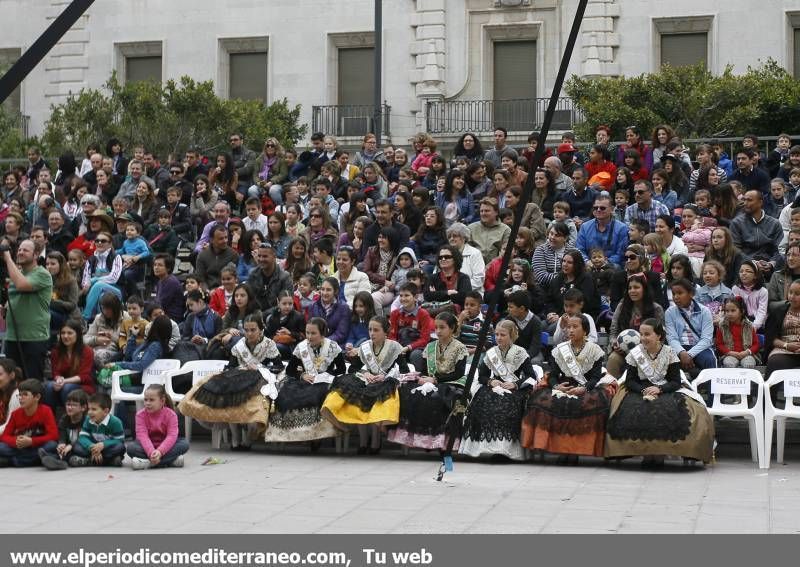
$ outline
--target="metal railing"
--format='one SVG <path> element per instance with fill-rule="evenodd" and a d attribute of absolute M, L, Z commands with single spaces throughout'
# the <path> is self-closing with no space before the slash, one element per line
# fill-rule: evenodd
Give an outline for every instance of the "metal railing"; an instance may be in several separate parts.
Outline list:
<path fill-rule="evenodd" d="M 533 99 L 431 101 L 426 104 L 426 130 L 430 133 L 450 133 L 473 132 L 477 133 L 490 132 L 497 126 L 503 126 L 509 131 L 528 133 L 540 129 L 549 100 L 545 98 L 531 98 Z M 558 101 L 551 128 L 553 130 L 565 130 L 572 129 L 574 124 L 580 121 L 580 115 L 571 98 L 561 97 Z"/>
<path fill-rule="evenodd" d="M 15 111 L 13 112 L 7 112 L 7 115 L 10 119 L 11 125 L 19 130 L 23 138 L 25 139 L 29 138 L 30 129 L 30 116 L 19 113 Z"/>
<path fill-rule="evenodd" d="M 363 136 L 367 133 L 375 131 L 375 105 L 330 105 L 326 106 L 312 106 L 312 127 L 314 132 L 320 132 L 337 136 Z M 381 108 L 380 115 L 382 136 L 387 138 L 391 137 L 390 124 L 390 118 L 391 106 L 384 104 Z"/>

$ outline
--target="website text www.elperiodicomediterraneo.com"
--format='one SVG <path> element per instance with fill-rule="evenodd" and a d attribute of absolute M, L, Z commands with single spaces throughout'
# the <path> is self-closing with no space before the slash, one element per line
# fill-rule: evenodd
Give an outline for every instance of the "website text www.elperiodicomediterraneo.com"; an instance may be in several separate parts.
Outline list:
<path fill-rule="evenodd" d="M 35 552 L 9 552 L 11 566 L 34 567 L 77 566 L 90 567 L 110 565 L 121 567 L 136 565 L 192 566 L 199 565 L 206 567 L 220 567 L 233 565 L 239 567 L 267 567 L 280 566 L 292 567 L 305 565 L 319 567 L 351 567 L 351 559 L 346 552 L 274 552 L 228 551 L 216 548 L 211 548 L 201 552 L 153 551 L 148 548 L 141 548 L 136 551 L 124 551 L 120 549 L 113 551 L 93 552 L 82 548 L 68 553 L 43 551 Z M 362 560 L 365 565 L 384 565 L 388 563 L 395 565 L 429 565 L 433 559 L 432 553 L 424 549 L 412 552 L 396 552 L 387 553 L 364 547 Z"/>

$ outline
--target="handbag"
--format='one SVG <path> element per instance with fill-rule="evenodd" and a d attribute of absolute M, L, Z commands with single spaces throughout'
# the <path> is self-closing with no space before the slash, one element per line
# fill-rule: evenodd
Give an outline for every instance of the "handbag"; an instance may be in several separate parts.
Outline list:
<path fill-rule="evenodd" d="M 435 318 L 438 314 L 446 312 L 456 315 L 456 310 L 455 306 L 451 300 L 435 302 L 425 302 L 420 306 L 427 311 L 432 318 Z"/>

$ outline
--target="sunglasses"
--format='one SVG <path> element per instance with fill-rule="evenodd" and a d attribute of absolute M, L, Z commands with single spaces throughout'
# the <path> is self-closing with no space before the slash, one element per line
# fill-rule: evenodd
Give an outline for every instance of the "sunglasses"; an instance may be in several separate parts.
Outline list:
<path fill-rule="evenodd" d="M 625 255 L 625 259 L 628 260 L 638 260 L 638 256 L 636 255 L 630 254 L 632 255 Z"/>
<path fill-rule="evenodd" d="M 270 148 L 274 148 L 277 146 L 274 144 L 266 144 L 265 147 Z"/>
<path fill-rule="evenodd" d="M 322 215 L 318 214 L 312 214 L 311 213 L 310 218 L 322 218 Z"/>
<path fill-rule="evenodd" d="M 437 258 L 440 260 L 453 259 L 453 256 L 451 255 L 444 255 Z"/>
<path fill-rule="evenodd" d="M 181 170 L 173 170 L 169 172 L 173 175 L 178 175 L 182 173 Z"/>
<path fill-rule="evenodd" d="M 647 193 L 649 191 L 643 190 L 637 190 L 633 192 L 635 193 L 633 194 L 638 195 L 642 195 Z"/>
<path fill-rule="evenodd" d="M 594 205 L 593 210 L 598 211 L 603 211 L 608 209 L 608 207 L 604 206 L 595 206 Z"/>
<path fill-rule="evenodd" d="M 104 243 L 109 243 L 112 241 L 102 238 L 104 239 L 95 239 L 95 243 L 101 244 Z"/>

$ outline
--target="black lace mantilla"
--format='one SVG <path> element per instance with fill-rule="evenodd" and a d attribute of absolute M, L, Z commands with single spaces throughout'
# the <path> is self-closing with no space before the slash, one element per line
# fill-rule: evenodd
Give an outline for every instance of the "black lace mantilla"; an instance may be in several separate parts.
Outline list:
<path fill-rule="evenodd" d="M 464 436 L 474 441 L 518 441 L 520 437 L 521 423 L 527 391 L 515 390 L 508 394 L 502 395 L 493 392 L 491 388 L 485 386 L 480 388 L 473 398 L 468 409 L 464 426 Z"/>
<path fill-rule="evenodd" d="M 333 381 L 330 390 L 339 393 L 345 401 L 358 407 L 361 411 L 369 412 L 376 403 L 385 401 L 391 397 L 397 389 L 398 385 L 398 381 L 393 378 L 386 379 L 380 382 L 370 384 L 366 384 L 354 374 L 347 374 L 336 377 Z"/>
<path fill-rule="evenodd" d="M 255 395 L 260 395 L 260 389 L 266 383 L 258 370 L 233 369 L 214 376 L 201 385 L 195 393 L 194 399 L 198 402 L 215 409 L 221 409 L 234 407 L 244 404 Z"/>
<path fill-rule="evenodd" d="M 269 421 L 270 427 L 276 427 L 282 429 L 297 429 L 313 427 L 319 423 L 322 419 L 318 408 L 308 408 L 306 409 L 290 411 L 271 414 Z"/>
<path fill-rule="evenodd" d="M 328 392 L 329 387 L 328 383 L 311 384 L 299 378 L 288 378 L 281 387 L 279 394 L 275 402 L 275 406 L 278 412 L 285 412 L 310 408 L 314 408 L 318 411 L 321 407 Z"/>
<path fill-rule="evenodd" d="M 690 432 L 690 416 L 685 397 L 678 393 L 668 393 L 659 395 L 655 400 L 647 401 L 639 394 L 628 392 L 622 401 L 618 409 L 608 422 L 607 431 L 611 438 L 618 439 L 645 440 L 678 442 L 687 438 Z"/>

